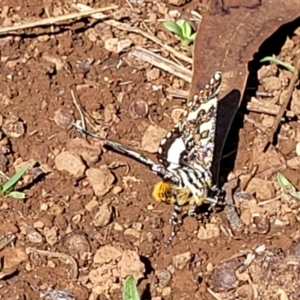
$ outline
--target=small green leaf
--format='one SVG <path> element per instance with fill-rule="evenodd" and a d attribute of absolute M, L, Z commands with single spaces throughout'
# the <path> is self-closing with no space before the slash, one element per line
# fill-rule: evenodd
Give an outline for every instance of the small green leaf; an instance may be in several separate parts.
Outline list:
<path fill-rule="evenodd" d="M 2 194 L 4 194 L 8 191 L 14 187 L 24 174 L 33 164 L 32 161 L 24 166 L 17 172 L 6 182 L 3 184 L 2 189 Z"/>
<path fill-rule="evenodd" d="M 8 196 L 9 196 L 16 199 L 25 199 L 26 197 L 25 193 L 16 191 L 13 191 L 9 193 Z"/>
<path fill-rule="evenodd" d="M 298 191 L 299 192 L 293 191 L 290 193 L 290 195 L 299 200 L 300 200 L 300 192 Z"/>
<path fill-rule="evenodd" d="M 278 59 L 274 57 L 268 56 L 260 60 L 260 62 L 272 62 L 278 65 L 282 66 L 288 70 L 292 72 L 296 71 L 295 70 L 295 67 L 287 63 L 285 63 Z"/>
<path fill-rule="evenodd" d="M 196 32 L 192 34 L 189 39 L 190 39 L 190 41 L 194 42 L 196 37 Z"/>
<path fill-rule="evenodd" d="M 134 280 L 133 276 L 130 276 L 126 278 L 123 290 L 123 294 L 122 296 L 123 300 L 140 300 L 136 286 L 135 280 Z"/>
<path fill-rule="evenodd" d="M 281 187 L 281 188 L 292 187 L 290 186 L 295 187 L 292 184 L 282 173 L 278 172 L 277 175 L 277 180 Z"/>
<path fill-rule="evenodd" d="M 183 19 L 179 19 L 181 20 L 177 20 L 176 23 L 181 29 L 184 23 L 185 22 L 187 22 Z"/>
<path fill-rule="evenodd" d="M 182 28 L 182 32 L 183 36 L 185 39 L 189 39 L 192 33 L 192 29 L 189 23 L 185 21 L 184 22 L 181 28 Z"/>
<path fill-rule="evenodd" d="M 277 174 L 277 180 L 283 190 L 284 193 L 289 194 L 293 197 L 299 200 L 300 200 L 300 193 L 295 187 L 284 175 L 279 172 Z"/>
<path fill-rule="evenodd" d="M 178 36 L 182 38 L 183 37 L 182 33 L 182 29 L 181 28 L 177 23 L 170 21 L 165 21 L 167 22 L 163 22 L 163 26 L 168 30 L 171 32 L 172 32 Z"/>

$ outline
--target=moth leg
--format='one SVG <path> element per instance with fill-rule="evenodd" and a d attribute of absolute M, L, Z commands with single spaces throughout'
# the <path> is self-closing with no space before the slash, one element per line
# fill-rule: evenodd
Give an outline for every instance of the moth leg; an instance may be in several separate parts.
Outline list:
<path fill-rule="evenodd" d="M 189 216 L 190 216 L 196 219 L 196 221 L 200 222 L 202 224 L 200 225 L 205 225 L 208 221 L 209 212 L 199 214 L 197 211 L 199 207 L 200 206 L 194 205 L 192 205 L 189 210 Z"/>
<path fill-rule="evenodd" d="M 174 205 L 174 209 L 172 214 L 169 220 L 169 222 L 172 226 L 172 230 L 170 235 L 166 242 L 165 240 L 164 246 L 167 247 L 171 244 L 173 240 L 176 235 L 176 225 L 177 227 L 181 225 L 182 225 L 182 218 L 179 217 L 179 216 L 181 213 L 180 208 L 178 205 Z"/>
<path fill-rule="evenodd" d="M 181 213 L 180 209 L 178 205 L 174 205 L 174 209 L 171 216 L 169 220 L 169 223 L 175 226 L 177 225 L 181 225 L 182 223 L 182 219 L 178 217 Z"/>
<path fill-rule="evenodd" d="M 209 208 L 208 209 L 209 212 L 213 210 L 216 205 L 218 204 L 220 196 L 221 196 L 222 191 L 215 185 L 211 188 L 211 191 L 213 195 L 213 197 L 207 197 L 205 200 L 205 202 L 210 204 Z"/>
<path fill-rule="evenodd" d="M 170 247 L 168 246 L 172 243 L 173 239 L 176 235 L 175 226 L 172 226 L 172 230 L 171 234 L 168 239 L 164 244 L 165 248 Z"/>
<path fill-rule="evenodd" d="M 198 215 L 196 211 L 197 211 L 197 207 L 196 205 L 192 205 L 189 210 L 188 215 L 197 219 L 198 217 Z"/>

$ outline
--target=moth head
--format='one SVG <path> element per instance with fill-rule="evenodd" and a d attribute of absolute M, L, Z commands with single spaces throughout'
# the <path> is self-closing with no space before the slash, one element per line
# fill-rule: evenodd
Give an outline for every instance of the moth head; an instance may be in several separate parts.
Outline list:
<path fill-rule="evenodd" d="M 153 197 L 156 201 L 161 202 L 168 204 L 170 204 L 174 202 L 175 200 L 172 190 L 172 184 L 168 182 L 162 181 L 158 183 L 157 183 L 154 188 L 152 194 Z"/>

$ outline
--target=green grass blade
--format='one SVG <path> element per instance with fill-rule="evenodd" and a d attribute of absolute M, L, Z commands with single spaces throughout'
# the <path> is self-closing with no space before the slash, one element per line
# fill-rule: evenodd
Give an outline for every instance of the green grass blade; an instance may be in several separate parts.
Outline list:
<path fill-rule="evenodd" d="M 277 180 L 283 190 L 284 193 L 289 194 L 293 197 L 299 200 L 300 200 L 300 193 L 296 188 L 282 173 L 278 172 L 277 175 Z"/>
<path fill-rule="evenodd" d="M 24 166 L 17 172 L 6 182 L 3 184 L 2 189 L 2 194 L 6 194 L 4 193 L 10 190 L 14 187 L 24 174 L 33 164 L 30 162 Z"/>
<path fill-rule="evenodd" d="M 291 187 L 295 188 L 294 187 L 292 184 L 282 173 L 278 172 L 277 175 L 277 180 L 281 187 L 282 188 Z"/>
<path fill-rule="evenodd" d="M 140 300 L 136 286 L 135 280 L 134 280 L 133 276 L 130 276 L 126 278 L 123 290 L 123 294 L 122 296 L 123 300 Z"/>
<path fill-rule="evenodd" d="M 275 57 L 267 56 L 260 60 L 260 62 L 272 62 L 283 67 L 292 72 L 294 72 L 295 68 L 295 67 L 276 58 Z"/>
<path fill-rule="evenodd" d="M 182 29 L 182 33 L 184 38 L 189 40 L 190 37 L 192 33 L 192 29 L 190 25 L 187 21 L 184 21 L 184 22 L 181 28 Z"/>
<path fill-rule="evenodd" d="M 163 21 L 163 25 L 168 31 L 172 32 L 178 36 L 182 38 L 183 37 L 182 32 L 182 30 L 180 26 L 174 22 L 170 21 L 165 21 L 164 23 Z"/>

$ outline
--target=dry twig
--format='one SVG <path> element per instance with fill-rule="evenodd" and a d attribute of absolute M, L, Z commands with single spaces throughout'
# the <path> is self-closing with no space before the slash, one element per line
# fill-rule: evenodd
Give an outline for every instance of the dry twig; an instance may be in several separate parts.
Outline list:
<path fill-rule="evenodd" d="M 263 147 L 263 149 L 265 149 L 267 145 L 273 141 L 274 135 L 276 132 L 283 116 L 285 112 L 292 95 L 295 85 L 299 78 L 300 58 L 298 58 L 296 63 L 295 66 L 296 66 L 292 77 L 290 83 L 286 92 L 282 94 L 283 102 L 279 112 L 275 120 L 274 125 L 272 129 L 267 135 L 264 142 Z"/>
<path fill-rule="evenodd" d="M 92 9 L 64 15 L 55 17 L 48 18 L 32 22 L 1 28 L 0 29 L 0 35 L 7 34 L 13 31 L 14 31 L 36 27 L 47 26 L 53 25 L 59 22 L 60 22 L 73 19 L 91 15 L 93 14 L 111 10 L 118 8 L 118 6 L 116 5 L 112 5 L 107 7 L 102 8 Z M 108 18 L 108 16 L 104 15 L 100 19 Z"/>
<path fill-rule="evenodd" d="M 247 103 L 247 110 L 259 113 L 264 113 L 269 115 L 273 115 L 275 116 L 279 113 L 280 107 L 279 105 L 274 105 L 269 103 L 265 101 L 260 100 L 252 97 L 250 102 Z"/>
<path fill-rule="evenodd" d="M 278 105 L 267 103 L 265 101 L 254 98 L 252 98 L 250 102 L 247 103 L 247 110 L 250 111 L 254 112 L 267 114 L 270 115 L 277 116 L 280 110 L 280 106 Z M 287 111 L 286 114 L 287 117 L 294 117 L 295 114 L 293 112 L 289 111 Z"/>
<path fill-rule="evenodd" d="M 73 269 L 73 278 L 77 279 L 79 271 L 78 270 L 78 265 L 74 258 L 71 256 L 64 253 L 54 252 L 43 250 L 36 249 L 34 248 L 28 247 L 27 250 L 32 253 L 36 253 L 42 256 L 54 257 L 55 258 L 60 258 L 71 264 Z"/>
<path fill-rule="evenodd" d="M 7 245 L 12 244 L 15 239 L 16 239 L 16 235 L 10 232 L 9 232 L 4 235 L 5 236 L 0 237 L 0 251 L 6 247 Z"/>
<path fill-rule="evenodd" d="M 136 46 L 132 52 L 132 55 L 159 68 L 176 76 L 190 83 L 192 78 L 192 71 L 191 71 L 184 67 L 173 62 L 154 53 L 141 47 L 137 46 Z"/>
<path fill-rule="evenodd" d="M 171 87 L 167 87 L 165 90 L 165 92 L 169 95 L 173 97 L 180 98 L 186 100 L 188 99 L 188 96 L 189 92 L 181 89 L 176 89 Z"/>
<path fill-rule="evenodd" d="M 77 109 L 79 113 L 80 114 L 82 127 L 86 130 L 85 118 L 81 108 L 77 100 L 77 96 L 73 90 L 71 90 L 71 94 L 73 102 Z M 84 137 L 86 137 L 85 133 L 84 135 L 83 133 Z"/>

